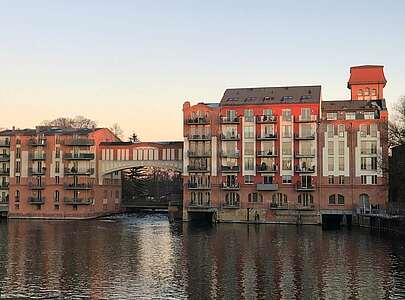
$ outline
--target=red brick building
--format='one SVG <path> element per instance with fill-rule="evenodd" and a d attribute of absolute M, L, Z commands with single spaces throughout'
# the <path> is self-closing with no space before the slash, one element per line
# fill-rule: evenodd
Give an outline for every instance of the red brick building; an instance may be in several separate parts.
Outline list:
<path fill-rule="evenodd" d="M 120 203 L 121 185 L 119 173 L 111 173 L 98 180 L 98 166 L 101 156 L 100 143 L 120 141 L 110 130 L 104 128 L 92 129 L 63 129 L 44 127 L 38 127 L 34 129 L 14 130 L 7 130 L 0 133 L 1 163 L 0 175 L 1 181 L 0 192 L 3 203 L 8 203 L 8 217 L 13 218 L 91 218 L 121 211 Z"/>
<path fill-rule="evenodd" d="M 183 105 L 184 121 L 184 201 L 183 214 L 185 221 L 203 215 L 209 215 L 220 221 L 248 221 L 315 224 L 320 223 L 323 215 L 355 215 L 356 210 L 384 207 L 388 199 L 386 175 L 382 166 L 388 150 L 385 142 L 388 117 L 383 92 L 386 82 L 382 66 L 361 66 L 352 68 L 348 86 L 351 91 L 351 99 L 346 101 L 321 101 L 321 86 L 300 86 L 227 89 L 219 104 L 199 104 L 192 106 L 187 102 Z"/>

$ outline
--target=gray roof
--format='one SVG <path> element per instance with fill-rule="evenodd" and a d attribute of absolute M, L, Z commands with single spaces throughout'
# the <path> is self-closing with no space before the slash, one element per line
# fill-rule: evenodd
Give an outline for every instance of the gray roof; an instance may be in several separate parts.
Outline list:
<path fill-rule="evenodd" d="M 0 136 L 12 136 L 16 135 L 25 136 L 34 136 L 38 134 L 51 135 L 56 135 L 54 134 L 63 135 L 71 135 L 75 134 L 82 135 L 86 135 L 94 131 L 99 130 L 103 128 L 63 128 L 53 127 L 39 126 L 35 129 L 30 128 L 24 129 L 11 129 L 0 131 Z"/>
<path fill-rule="evenodd" d="M 322 104 L 322 111 L 331 111 L 354 110 L 386 110 L 386 106 L 385 99 L 380 99 L 382 100 L 344 100 L 326 101 L 322 101 L 321 106 Z"/>
<path fill-rule="evenodd" d="M 221 101 L 221 106 L 234 105 L 247 105 L 272 104 L 289 103 L 293 104 L 300 103 L 319 103 L 321 96 L 321 85 L 315 86 L 296 86 L 274 87 L 241 88 L 227 89 L 224 94 Z"/>

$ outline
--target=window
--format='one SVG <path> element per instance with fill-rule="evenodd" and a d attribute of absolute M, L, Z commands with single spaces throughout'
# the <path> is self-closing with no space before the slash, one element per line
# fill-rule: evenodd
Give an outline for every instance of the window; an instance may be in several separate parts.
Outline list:
<path fill-rule="evenodd" d="M 21 148 L 19 147 L 17 148 L 16 149 L 16 159 L 20 159 L 21 157 Z"/>
<path fill-rule="evenodd" d="M 18 190 L 16 190 L 15 195 L 15 202 L 19 202 L 20 200 L 20 191 Z"/>
<path fill-rule="evenodd" d="M 328 201 L 329 205 L 333 205 L 336 204 L 335 194 L 333 194 L 329 196 L 329 203 Z"/>
<path fill-rule="evenodd" d="M 282 128 L 282 137 L 285 138 L 291 138 L 292 136 L 291 125 L 283 125 Z"/>
<path fill-rule="evenodd" d="M 59 192 L 57 189 L 54 193 L 54 200 L 55 202 L 59 202 Z"/>
<path fill-rule="evenodd" d="M 344 196 L 340 194 L 337 195 L 338 203 L 340 205 L 344 205 Z"/>
<path fill-rule="evenodd" d="M 378 132 L 377 124 L 371 124 L 370 127 L 370 133 L 371 137 L 377 137 L 377 130 Z"/>
<path fill-rule="evenodd" d="M 328 171 L 334 171 L 334 159 L 333 157 L 329 157 L 328 160 Z"/>
<path fill-rule="evenodd" d="M 20 184 L 21 178 L 20 176 L 16 176 L 16 184 Z"/>
<path fill-rule="evenodd" d="M 311 120 L 311 109 L 309 108 L 301 108 L 301 120 Z"/>
<path fill-rule="evenodd" d="M 341 175 L 339 177 L 339 184 L 344 184 L 345 182 L 344 177 L 345 176 Z"/>
<path fill-rule="evenodd" d="M 289 109 L 283 109 L 282 112 L 282 117 L 283 121 L 290 121 L 292 120 L 291 115 L 291 110 Z"/>
<path fill-rule="evenodd" d="M 283 177 L 282 175 L 282 183 L 285 184 L 291 184 L 292 182 L 292 176 L 288 175 L 284 175 Z"/>
<path fill-rule="evenodd" d="M 359 198 L 359 203 L 360 207 L 368 207 L 370 206 L 369 197 L 367 194 L 361 194 Z"/>
<path fill-rule="evenodd" d="M 272 109 L 264 109 L 263 111 L 263 115 L 266 116 L 272 116 Z"/>
<path fill-rule="evenodd" d="M 263 176 L 263 183 L 266 184 L 273 184 L 273 176 Z"/>
<path fill-rule="evenodd" d="M 254 155 L 254 142 L 245 142 L 244 145 L 245 146 L 244 149 L 244 154 L 247 155 Z"/>
<path fill-rule="evenodd" d="M 55 156 L 55 158 L 60 158 L 60 147 L 56 147 Z"/>
<path fill-rule="evenodd" d="M 59 176 L 55 176 L 55 183 L 58 184 L 60 183 L 60 177 Z"/>
<path fill-rule="evenodd" d="M 293 97 L 291 96 L 283 96 L 282 99 L 282 101 L 288 101 L 293 99 Z"/>
<path fill-rule="evenodd" d="M 282 154 L 285 155 L 292 155 L 292 146 L 291 142 L 283 142 L 282 145 Z"/>
<path fill-rule="evenodd" d="M 328 184 L 334 184 L 334 176 L 333 175 L 329 175 L 328 178 Z"/>
<path fill-rule="evenodd" d="M 333 138 L 334 136 L 334 126 L 332 124 L 328 124 L 327 127 L 328 138 Z"/>
<path fill-rule="evenodd" d="M 273 194 L 272 199 L 272 206 L 281 206 L 288 205 L 288 202 L 287 195 L 280 193 L 275 193 L 277 194 Z"/>
<path fill-rule="evenodd" d="M 369 126 L 365 124 L 361 124 L 360 127 L 360 136 L 362 137 L 366 137 L 367 135 L 368 127 Z"/>
<path fill-rule="evenodd" d="M 361 170 L 377 170 L 377 157 L 362 157 L 361 160 Z"/>
<path fill-rule="evenodd" d="M 244 175 L 244 180 L 245 184 L 253 184 L 254 182 L 254 176 L 250 175 L 246 175 L 245 177 Z"/>
<path fill-rule="evenodd" d="M 248 122 L 252 122 L 254 121 L 254 117 L 253 110 L 251 109 L 246 109 L 244 112 L 245 120 Z"/>
<path fill-rule="evenodd" d="M 328 141 L 328 155 L 333 156 L 334 154 L 334 142 L 332 141 Z"/>
<path fill-rule="evenodd" d="M 345 119 L 348 120 L 355 120 L 356 118 L 356 113 L 352 112 L 347 112 L 345 115 Z"/>
<path fill-rule="evenodd" d="M 327 120 L 337 120 L 337 113 L 327 113 Z"/>
<path fill-rule="evenodd" d="M 311 124 L 301 124 L 300 128 L 300 132 L 301 136 L 305 137 L 309 137 L 312 136 L 312 128 Z"/>
<path fill-rule="evenodd" d="M 252 126 L 245 126 L 244 129 L 244 138 L 247 139 L 253 139 L 255 138 L 254 133 L 254 127 Z"/>
<path fill-rule="evenodd" d="M 256 192 L 252 193 L 249 193 L 248 198 L 248 202 L 251 203 L 259 203 L 263 202 L 263 198 L 262 194 L 260 194 Z"/>
<path fill-rule="evenodd" d="M 344 171 L 345 167 L 344 166 L 344 157 L 339 157 L 339 171 Z"/>
<path fill-rule="evenodd" d="M 364 112 L 364 119 L 374 119 L 375 117 L 375 116 L 374 112 Z"/>
<path fill-rule="evenodd" d="M 361 184 L 365 184 L 363 185 L 370 184 L 377 184 L 377 175 L 362 175 L 361 178 Z"/>
<path fill-rule="evenodd" d="M 238 193 L 233 192 L 229 192 L 231 193 L 226 194 L 225 199 L 225 205 L 228 206 L 232 207 L 239 206 L 240 201 L 240 197 Z"/>
<path fill-rule="evenodd" d="M 338 127 L 338 136 L 340 137 L 344 137 L 345 129 L 344 125 L 343 124 L 339 124 Z"/>
<path fill-rule="evenodd" d="M 254 169 L 254 158 L 249 157 L 245 157 L 244 160 L 244 166 L 246 171 L 253 171 Z"/>
<path fill-rule="evenodd" d="M 285 170 L 292 170 L 292 160 L 288 158 L 284 158 L 282 161 L 282 169 Z"/>
<path fill-rule="evenodd" d="M 300 204 L 305 207 L 307 207 L 311 205 L 313 205 L 313 196 L 311 194 L 307 193 L 303 193 L 298 195 L 298 204 Z"/>
<path fill-rule="evenodd" d="M 59 173 L 60 171 L 60 163 L 61 162 L 57 161 L 55 163 L 55 173 Z"/>

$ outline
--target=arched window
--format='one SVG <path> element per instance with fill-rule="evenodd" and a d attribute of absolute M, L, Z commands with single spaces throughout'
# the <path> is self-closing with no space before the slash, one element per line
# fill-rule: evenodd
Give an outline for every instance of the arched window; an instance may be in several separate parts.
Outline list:
<path fill-rule="evenodd" d="M 287 206 L 288 204 L 287 195 L 280 193 L 275 193 L 277 194 L 273 194 L 272 199 L 272 206 Z"/>
<path fill-rule="evenodd" d="M 239 206 L 240 202 L 240 197 L 238 193 L 234 192 L 229 192 L 231 193 L 227 193 L 225 197 L 225 204 L 226 206 L 235 207 Z"/>
<path fill-rule="evenodd" d="M 308 193 L 303 193 L 298 195 L 298 204 L 300 204 L 304 207 L 309 207 L 307 206 L 313 205 L 314 201 L 313 200 L 313 195 Z"/>
<path fill-rule="evenodd" d="M 360 207 L 368 208 L 370 205 L 369 199 L 369 195 L 367 194 L 361 194 L 359 198 L 359 203 Z"/>
<path fill-rule="evenodd" d="M 263 202 L 263 195 L 256 192 L 253 193 L 249 193 L 248 198 L 248 202 L 253 203 Z"/>
<path fill-rule="evenodd" d="M 343 205 L 344 205 L 344 196 L 340 194 L 337 195 L 338 203 L 338 204 Z"/>
<path fill-rule="evenodd" d="M 340 194 L 333 194 L 329 196 L 329 205 L 336 205 L 334 204 L 344 205 L 344 196 Z"/>
<path fill-rule="evenodd" d="M 335 194 L 333 194 L 329 196 L 329 204 L 332 205 L 336 204 L 336 199 Z"/>

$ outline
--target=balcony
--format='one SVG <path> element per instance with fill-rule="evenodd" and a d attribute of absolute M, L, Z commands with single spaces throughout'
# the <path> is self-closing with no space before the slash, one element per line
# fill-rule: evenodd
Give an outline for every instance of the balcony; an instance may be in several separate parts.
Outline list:
<path fill-rule="evenodd" d="M 185 124 L 188 125 L 205 125 L 209 124 L 209 120 L 205 117 L 195 117 L 197 118 L 192 118 L 186 119 Z"/>
<path fill-rule="evenodd" d="M 30 182 L 29 185 L 28 185 L 31 190 L 40 190 L 45 189 L 45 183 L 41 182 L 42 183 L 34 182 Z"/>
<path fill-rule="evenodd" d="M 188 182 L 188 184 L 187 186 L 189 190 L 207 190 L 211 189 L 211 185 L 207 183 L 204 184 L 202 183 Z"/>
<path fill-rule="evenodd" d="M 268 150 L 266 151 L 258 151 L 257 153 L 257 157 L 277 157 L 277 152 L 274 150 Z"/>
<path fill-rule="evenodd" d="M 46 153 L 31 153 L 29 156 L 29 160 L 38 161 L 42 160 L 46 160 Z"/>
<path fill-rule="evenodd" d="M 64 185 L 64 189 L 69 190 L 89 190 L 93 188 L 93 184 L 89 183 L 75 183 L 69 184 L 65 183 Z"/>
<path fill-rule="evenodd" d="M 257 140 L 261 141 L 262 140 L 276 140 L 277 138 L 277 134 L 275 133 L 272 133 L 268 134 L 261 134 L 257 136 Z"/>
<path fill-rule="evenodd" d="M 278 184 L 270 183 L 272 184 L 268 183 L 263 183 L 265 184 L 257 184 L 257 190 L 260 191 L 277 191 L 278 189 Z"/>
<path fill-rule="evenodd" d="M 300 115 L 300 116 L 294 118 L 294 121 L 298 123 L 302 123 L 317 122 L 318 120 L 318 116 L 316 115 L 304 116 Z"/>
<path fill-rule="evenodd" d="M 294 171 L 297 173 L 313 173 L 317 170 L 315 170 L 315 166 L 310 167 L 306 167 L 297 165 L 296 167 L 295 165 Z"/>
<path fill-rule="evenodd" d="M 221 166 L 221 172 L 226 173 L 239 173 L 240 171 L 240 166 Z"/>
<path fill-rule="evenodd" d="M 93 153 L 65 153 L 63 157 L 66 160 L 92 160 L 95 158 L 95 154 Z"/>
<path fill-rule="evenodd" d="M 224 141 L 236 141 L 240 140 L 240 134 L 221 134 L 221 140 Z"/>
<path fill-rule="evenodd" d="M 193 165 L 189 165 L 187 168 L 188 172 L 199 172 L 203 173 L 206 172 L 210 172 L 209 168 L 208 167 L 208 166 Z"/>
<path fill-rule="evenodd" d="M 230 152 L 232 151 L 226 152 L 228 151 L 222 151 L 221 153 L 221 157 L 224 158 L 231 158 L 238 159 L 240 156 L 240 152 L 238 151 L 234 151 Z"/>
<path fill-rule="evenodd" d="M 64 197 L 64 204 L 69 205 L 89 205 L 93 203 L 93 199 L 89 198 L 80 198 L 68 197 Z"/>
<path fill-rule="evenodd" d="M 296 191 L 304 192 L 307 191 L 315 191 L 315 186 L 311 184 L 312 185 L 304 185 L 300 183 L 296 185 Z"/>
<path fill-rule="evenodd" d="M 8 196 L 2 197 L 0 195 L 0 204 L 5 205 L 7 205 L 9 202 L 9 198 Z"/>
<path fill-rule="evenodd" d="M 287 210 L 289 209 L 289 205 L 287 203 L 283 204 L 272 202 L 271 202 L 269 206 L 269 209 L 272 210 Z"/>
<path fill-rule="evenodd" d="M 229 183 L 223 182 L 222 185 L 222 189 L 224 190 L 233 191 L 240 190 L 240 184 L 238 183 Z"/>
<path fill-rule="evenodd" d="M 95 143 L 94 139 L 82 138 L 74 138 L 72 139 L 68 139 L 63 142 L 64 145 L 67 146 L 93 146 Z"/>
<path fill-rule="evenodd" d="M 10 169 L 8 168 L 0 168 L 0 176 L 9 176 L 10 174 Z"/>
<path fill-rule="evenodd" d="M 0 143 L 0 147 L 10 147 L 10 140 L 1 140 Z"/>
<path fill-rule="evenodd" d="M 0 182 L 0 190 L 2 190 L 6 189 L 6 191 L 9 187 L 9 182 Z"/>
<path fill-rule="evenodd" d="M 65 168 L 64 170 L 64 174 L 67 176 L 89 176 L 94 174 L 94 168 L 84 169 L 86 168 L 82 169 L 70 168 Z"/>
<path fill-rule="evenodd" d="M 294 139 L 297 140 L 314 140 L 315 138 L 315 133 L 313 133 L 308 135 L 298 134 L 294 134 Z"/>
<path fill-rule="evenodd" d="M 6 162 L 10 161 L 10 155 L 8 154 L 0 154 L 0 162 Z"/>
<path fill-rule="evenodd" d="M 223 203 L 222 206 L 223 209 L 239 209 L 240 207 L 240 201 L 235 201 L 231 203 Z"/>
<path fill-rule="evenodd" d="M 315 152 L 305 153 L 303 153 L 295 152 L 295 158 L 299 159 L 302 158 L 315 158 Z"/>
<path fill-rule="evenodd" d="M 220 119 L 221 124 L 239 124 L 240 122 L 240 118 L 238 117 L 228 117 L 222 116 Z"/>
<path fill-rule="evenodd" d="M 45 202 L 45 197 L 40 197 L 36 196 L 38 197 L 28 197 L 28 204 L 44 204 Z"/>
<path fill-rule="evenodd" d="M 187 151 L 188 157 L 193 158 L 206 158 L 211 157 L 211 152 L 207 151 L 208 152 L 198 151 L 193 151 L 189 150 Z"/>
<path fill-rule="evenodd" d="M 46 146 L 46 140 L 44 139 L 30 139 L 28 142 L 29 146 L 36 147 Z"/>
<path fill-rule="evenodd" d="M 260 116 L 257 116 L 256 119 L 257 123 L 276 123 L 277 121 L 277 116 L 271 115 L 272 116 L 268 115 L 264 115 Z"/>
<path fill-rule="evenodd" d="M 46 171 L 46 168 L 44 167 L 42 168 L 29 168 L 29 176 L 41 176 L 45 175 Z"/>
<path fill-rule="evenodd" d="M 193 135 L 189 135 L 188 139 L 190 140 L 188 141 L 210 141 L 211 139 L 211 135 L 209 134 L 195 134 Z"/>
<path fill-rule="evenodd" d="M 260 173 L 277 173 L 278 169 L 278 166 L 274 164 L 272 165 L 260 164 L 262 165 L 257 165 L 257 172 Z"/>

